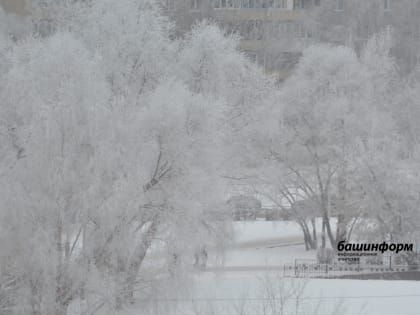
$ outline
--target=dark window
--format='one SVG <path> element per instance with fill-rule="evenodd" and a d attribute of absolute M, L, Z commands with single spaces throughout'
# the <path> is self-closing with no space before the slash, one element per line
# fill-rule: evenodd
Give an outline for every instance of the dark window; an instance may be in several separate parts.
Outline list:
<path fill-rule="evenodd" d="M 304 9 L 305 5 L 305 0 L 294 0 L 294 9 Z"/>
<path fill-rule="evenodd" d="M 199 10 L 200 8 L 200 0 L 191 0 L 191 4 L 190 9 L 194 11 Z"/>
<path fill-rule="evenodd" d="M 166 0 L 166 9 L 169 10 L 174 10 L 175 8 L 175 0 Z"/>

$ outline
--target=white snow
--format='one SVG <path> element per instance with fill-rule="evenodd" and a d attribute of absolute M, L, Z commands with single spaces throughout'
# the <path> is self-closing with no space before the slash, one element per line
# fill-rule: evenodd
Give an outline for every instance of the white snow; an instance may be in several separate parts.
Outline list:
<path fill-rule="evenodd" d="M 243 299 L 251 299 L 254 304 L 262 301 L 255 301 L 261 294 L 261 284 L 266 279 L 285 281 L 286 287 L 292 283 L 307 283 L 300 303 L 302 307 L 301 314 L 309 314 L 320 303 L 319 314 L 328 314 L 341 302 L 346 311 L 340 311 L 339 315 L 354 315 L 358 314 L 373 315 L 420 315 L 420 281 L 351 280 L 337 279 L 302 279 L 282 278 L 282 264 L 291 263 L 296 259 L 315 259 L 316 251 L 306 251 L 303 244 L 293 246 L 296 242 L 303 242 L 299 226 L 293 222 L 273 222 L 257 221 L 255 222 L 234 222 L 235 240 L 235 246 L 227 251 L 223 265 L 210 265 L 207 272 L 195 277 L 194 295 L 192 299 L 212 300 L 222 310 L 228 309 L 227 304 L 237 304 L 243 303 Z M 218 301 L 219 298 L 235 300 L 228 300 Z M 316 225 L 321 225 L 319 219 Z"/>
<path fill-rule="evenodd" d="M 303 291 L 299 299 L 298 313 L 296 310 L 296 298 L 286 299 L 283 315 L 331 315 L 337 307 L 342 307 L 333 315 L 420 315 L 420 281 L 351 280 L 337 279 L 309 279 L 283 278 L 282 264 L 292 262 L 297 258 L 315 258 L 315 251 L 306 251 L 303 244 L 297 245 L 286 245 L 291 240 L 301 240 L 299 227 L 294 222 L 256 222 L 234 222 L 234 229 L 236 236 L 234 246 L 227 250 L 223 263 L 217 262 L 211 254 L 208 268 L 205 272 L 196 274 L 192 277 L 190 290 L 180 286 L 175 290 L 170 289 L 161 296 L 157 296 L 153 311 L 158 313 L 170 310 L 170 314 L 177 315 L 211 314 L 226 315 L 259 315 L 263 303 L 280 303 L 279 300 L 267 301 L 267 295 L 262 292 L 268 283 L 281 288 L 302 287 Z M 140 302 L 127 314 L 138 314 L 138 310 L 145 307 Z M 245 313 L 237 312 L 244 306 Z"/>
<path fill-rule="evenodd" d="M 239 243 L 244 242 L 266 240 L 277 239 L 286 237 L 295 236 L 299 237 L 303 240 L 300 234 L 301 234 L 299 226 L 295 222 L 291 221 L 282 221 L 278 222 L 274 221 L 238 221 L 233 224 L 235 236 L 235 242 Z"/>
<path fill-rule="evenodd" d="M 291 285 L 292 281 L 306 283 L 301 302 L 303 306 L 307 311 L 321 301 L 321 310 L 328 311 L 341 302 L 347 311 L 342 314 L 354 315 L 358 314 L 375 315 L 420 315 L 420 281 L 396 281 L 362 280 L 314 279 L 309 280 L 285 278 L 280 280 L 285 282 L 286 286 Z M 255 300 L 261 296 L 261 288 L 265 278 L 274 278 L 277 274 L 264 272 L 238 272 L 234 273 L 227 272 L 223 273 L 207 273 L 201 276 L 197 276 L 194 291 L 194 299 L 204 299 L 208 300 L 221 298 L 228 299 L 247 299 Z M 229 301 L 222 301 L 219 303 L 226 303 Z"/>
<path fill-rule="evenodd" d="M 293 237 L 303 242 L 303 238 L 301 229 L 295 221 L 239 221 L 233 223 L 233 227 L 235 236 L 234 239 L 235 243 L 253 242 L 260 241 L 269 241 L 275 239 L 285 239 Z M 316 225 L 317 233 L 320 234 L 322 222 L 321 219 L 316 219 Z M 331 219 L 331 225 L 334 230 L 335 228 L 335 219 Z"/>

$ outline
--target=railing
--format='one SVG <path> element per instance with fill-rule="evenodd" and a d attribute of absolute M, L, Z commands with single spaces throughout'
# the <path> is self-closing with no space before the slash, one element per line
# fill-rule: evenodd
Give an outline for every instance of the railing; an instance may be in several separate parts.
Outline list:
<path fill-rule="evenodd" d="M 369 264 L 354 264 L 342 263 L 322 264 L 309 260 L 304 262 L 297 260 L 295 263 L 285 264 L 283 270 L 284 276 L 289 277 L 307 278 L 312 277 L 320 277 L 324 278 L 341 276 L 346 275 L 352 275 L 374 273 L 388 273 L 414 271 L 420 271 L 420 265 L 401 265 Z"/>

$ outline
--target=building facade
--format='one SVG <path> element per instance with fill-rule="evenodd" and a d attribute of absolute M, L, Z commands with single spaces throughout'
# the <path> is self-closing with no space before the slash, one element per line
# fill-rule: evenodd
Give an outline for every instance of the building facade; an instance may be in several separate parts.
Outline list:
<path fill-rule="evenodd" d="M 163 11 L 175 21 L 178 36 L 188 32 L 196 21 L 209 20 L 218 23 L 226 32 L 241 35 L 240 49 L 247 54 L 249 58 L 260 64 L 268 74 L 273 74 L 281 81 L 289 75 L 306 47 L 316 42 L 348 43 L 352 39 L 355 46 L 362 46 L 370 36 L 387 25 L 393 25 L 398 31 L 396 50 L 401 59 L 409 60 L 407 67 L 411 68 L 418 63 L 420 47 L 412 43 L 420 42 L 420 0 L 263 0 L 156 0 L 161 2 Z M 31 0 L 0 0 L 0 3 L 7 12 L 26 15 L 35 11 L 31 7 Z M 48 33 L 49 18 L 37 10 L 36 26 L 41 33 Z"/>
<path fill-rule="evenodd" d="M 188 31 L 193 23 L 199 20 L 207 19 L 216 22 L 228 32 L 234 32 L 242 37 L 240 47 L 251 59 L 259 63 L 267 73 L 276 75 L 280 81 L 288 76 L 298 61 L 304 49 L 315 42 L 326 42 L 351 45 L 358 51 L 374 34 L 390 25 L 394 30 L 394 38 L 395 42 L 393 50 L 394 55 L 399 61 L 399 65 L 403 72 L 407 72 L 419 65 L 420 55 L 420 0 L 261 0 L 161 0 L 165 11 L 174 18 L 181 33 Z"/>
<path fill-rule="evenodd" d="M 306 28 L 301 21 L 303 10 L 307 10 L 320 5 L 320 0 L 162 0 L 163 7 L 166 13 L 175 20 L 180 33 L 188 31 L 195 22 L 205 19 L 217 22 L 227 33 L 235 33 L 241 36 L 240 49 L 246 53 L 250 59 L 260 64 L 267 73 L 276 75 L 279 80 L 286 78 L 299 59 L 302 50 L 313 42 L 311 30 Z"/>
<path fill-rule="evenodd" d="M 0 0 L 0 3 L 3 9 L 7 12 L 14 14 L 23 14 L 27 13 L 26 1 L 24 0 Z"/>

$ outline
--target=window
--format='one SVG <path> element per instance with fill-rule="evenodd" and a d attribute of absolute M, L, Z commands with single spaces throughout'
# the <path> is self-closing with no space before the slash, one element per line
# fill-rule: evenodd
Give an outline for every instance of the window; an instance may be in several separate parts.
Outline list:
<path fill-rule="evenodd" d="M 308 38 L 306 37 L 311 37 L 310 33 L 306 28 L 305 26 L 301 24 L 297 24 L 296 27 L 297 37 Z"/>
<path fill-rule="evenodd" d="M 301 56 L 301 53 L 291 52 L 284 52 L 281 59 L 281 69 L 285 70 L 293 68 L 298 63 Z"/>
<path fill-rule="evenodd" d="M 336 11 L 343 11 L 344 9 L 344 0 L 336 0 Z"/>
<path fill-rule="evenodd" d="M 177 0 L 166 0 L 166 10 L 174 10 L 175 8 L 175 1 Z"/>
<path fill-rule="evenodd" d="M 278 26 L 278 37 L 280 38 L 287 37 L 288 33 L 287 35 L 287 23 L 289 22 L 280 22 Z"/>
<path fill-rule="evenodd" d="M 260 40 L 263 38 L 264 34 L 263 24 L 262 21 L 254 20 L 248 20 L 248 21 L 241 22 L 239 27 L 238 32 L 244 40 Z"/>
<path fill-rule="evenodd" d="M 200 8 L 200 0 L 190 0 L 191 2 L 190 9 L 193 11 L 198 11 Z"/>
<path fill-rule="evenodd" d="M 213 0 L 213 7 L 217 9 L 220 8 L 278 8 L 287 9 L 289 0 Z M 303 4 L 305 0 L 293 0 L 299 2 L 299 6 L 303 9 Z M 198 10 L 200 7 L 200 1 L 198 1 Z M 195 1 L 191 0 L 193 4 L 193 2 Z M 190 7 L 193 8 L 193 6 Z"/>
<path fill-rule="evenodd" d="M 305 0 L 294 0 L 294 9 L 304 9 L 305 5 Z"/>
<path fill-rule="evenodd" d="M 294 37 L 293 30 L 293 23 L 291 22 L 285 22 L 283 26 L 284 33 L 285 37 L 291 38 L 289 37 Z"/>
<path fill-rule="evenodd" d="M 383 7 L 385 11 L 390 11 L 391 9 L 391 0 L 383 0 Z"/>
<path fill-rule="evenodd" d="M 274 0 L 265 0 L 267 1 L 263 2 L 263 7 L 266 8 L 273 8 L 274 6 Z"/>
<path fill-rule="evenodd" d="M 256 52 L 246 52 L 247 57 L 251 60 L 251 62 L 257 63 L 258 61 L 258 56 Z"/>
<path fill-rule="evenodd" d="M 288 0 L 272 0 L 274 1 L 270 1 L 271 7 L 278 8 L 287 9 L 288 7 Z"/>
<path fill-rule="evenodd" d="M 240 8 L 241 6 L 241 2 L 246 0 L 213 0 L 214 1 L 214 5 L 212 6 L 216 9 L 223 8 Z M 197 0 L 198 4 L 198 8 L 195 10 L 199 10 L 201 6 L 201 0 Z M 248 1 L 250 0 L 247 0 Z"/>
<path fill-rule="evenodd" d="M 242 0 L 242 8 L 254 8 L 255 6 L 255 0 Z"/>
<path fill-rule="evenodd" d="M 54 24 L 53 20 L 47 19 L 43 19 L 35 23 L 35 31 L 40 35 L 43 37 L 45 37 L 51 35 L 54 31 Z"/>

